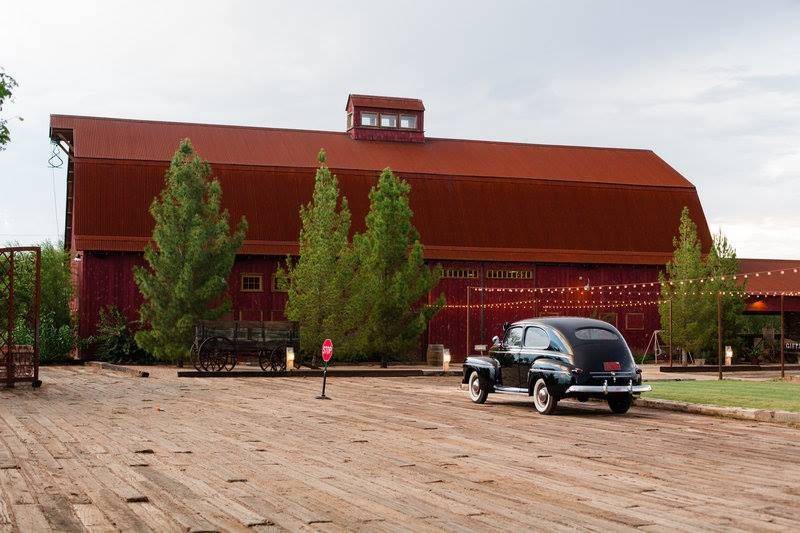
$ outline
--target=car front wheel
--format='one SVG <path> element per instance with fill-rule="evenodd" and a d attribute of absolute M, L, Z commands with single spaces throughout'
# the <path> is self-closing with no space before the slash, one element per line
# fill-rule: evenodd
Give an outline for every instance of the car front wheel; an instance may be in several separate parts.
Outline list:
<path fill-rule="evenodd" d="M 613 395 L 609 395 L 607 400 L 610 408 L 613 413 L 618 414 L 623 414 L 627 412 L 631 406 L 632 400 L 632 396 L 629 394 L 617 394 Z"/>
<path fill-rule="evenodd" d="M 549 415 L 554 412 L 558 400 L 550 392 L 544 379 L 540 378 L 535 382 L 533 393 L 534 405 L 538 413 L 545 415 Z"/>
<path fill-rule="evenodd" d="M 477 371 L 473 371 L 469 379 L 469 392 L 471 400 L 475 403 L 482 404 L 486 401 L 488 394 L 488 389 L 486 385 L 485 380 L 481 378 Z"/>

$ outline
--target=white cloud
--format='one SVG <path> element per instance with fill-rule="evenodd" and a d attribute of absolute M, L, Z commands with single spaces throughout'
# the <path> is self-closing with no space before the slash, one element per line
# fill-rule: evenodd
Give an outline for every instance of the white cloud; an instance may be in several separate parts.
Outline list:
<path fill-rule="evenodd" d="M 797 28 L 800 4 L 774 1 L 768 9 L 754 2 L 676 2 L 660 5 L 637 2 L 412 2 L 400 9 L 393 2 L 199 2 L 27 2 L 13 2 L 4 13 L 4 67 L 21 82 L 12 114 L 22 114 L 27 121 L 15 125 L 13 145 L 0 155 L 0 201 L 14 233 L 27 234 L 54 232 L 59 225 L 53 214 L 47 138 L 48 113 L 68 113 L 341 130 L 344 101 L 349 91 L 423 97 L 427 108 L 426 125 L 429 135 L 552 143 L 652 148 L 697 186 L 710 225 L 724 227 L 742 255 L 800 257 L 796 212 L 800 197 L 800 37 Z M 63 171 L 57 194 L 63 211 Z"/>

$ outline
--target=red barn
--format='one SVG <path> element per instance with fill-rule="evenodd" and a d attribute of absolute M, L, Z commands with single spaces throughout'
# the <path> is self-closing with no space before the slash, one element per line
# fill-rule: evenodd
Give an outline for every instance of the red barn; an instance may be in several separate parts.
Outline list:
<path fill-rule="evenodd" d="M 154 226 L 147 207 L 163 187 L 165 170 L 181 138 L 189 138 L 223 185 L 223 202 L 234 220 L 245 214 L 250 228 L 229 280 L 234 319 L 281 319 L 286 298 L 272 284 L 276 268 L 287 254 L 296 254 L 300 223 L 297 209 L 311 198 L 318 150 L 323 148 L 349 202 L 355 230 L 361 230 L 368 207 L 368 194 L 382 168 L 390 167 L 411 184 L 411 205 L 428 261 L 444 266 L 444 277 L 432 297 L 444 291 L 450 306 L 435 318 L 421 344 L 445 344 L 459 361 L 473 345 L 487 342 L 504 321 L 537 314 L 596 314 L 619 327 L 634 348 L 643 348 L 658 323 L 657 306 L 645 303 L 624 306 L 581 304 L 579 294 L 536 295 L 483 291 L 467 287 L 575 287 L 653 281 L 671 255 L 681 209 L 688 206 L 706 250 L 710 244 L 709 230 L 694 185 L 650 150 L 547 145 L 425 137 L 423 102 L 415 99 L 350 95 L 346 107 L 347 128 L 342 132 L 199 124 L 58 115 L 51 115 L 50 137 L 69 150 L 65 241 L 74 255 L 80 335 L 93 333 L 101 306 L 115 304 L 134 320 L 141 299 L 132 277 L 133 265 L 143 264 L 142 253 Z M 605 296 L 606 300 L 644 302 L 658 297 L 645 294 Z M 470 310 L 456 306 L 467 303 L 469 291 Z"/>

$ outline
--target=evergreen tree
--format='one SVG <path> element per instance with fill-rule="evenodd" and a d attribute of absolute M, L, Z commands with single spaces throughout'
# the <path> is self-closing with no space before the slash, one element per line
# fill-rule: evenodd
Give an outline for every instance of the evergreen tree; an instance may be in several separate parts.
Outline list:
<path fill-rule="evenodd" d="M 184 138 L 173 158 L 165 177 L 165 188 L 151 205 L 150 211 L 155 221 L 153 236 L 155 247 L 147 245 L 144 256 L 150 268 L 136 268 L 133 276 L 145 301 L 140 310 L 141 318 L 148 328 L 136 333 L 136 341 L 141 347 L 159 358 L 170 360 L 182 360 L 191 346 L 195 323 L 200 319 L 216 320 L 228 311 L 229 305 L 226 295 L 228 277 L 247 230 L 246 220 L 242 217 L 235 232 L 230 234 L 228 212 L 220 207 L 222 191 L 219 181 L 210 179 L 211 171 L 210 165 L 200 159 L 189 140 Z"/>
<path fill-rule="evenodd" d="M 739 262 L 735 250 L 721 231 L 713 236 L 712 247 L 706 259 L 707 274 L 711 278 L 705 285 L 704 290 L 711 293 L 710 300 L 703 310 L 701 321 L 705 326 L 702 338 L 703 350 L 710 359 L 715 359 L 718 352 L 716 292 L 721 292 L 722 327 L 723 346 L 728 345 L 733 346 L 738 351 L 740 340 L 738 334 L 743 326 L 743 319 L 742 312 L 745 306 L 745 284 L 737 281 L 733 276 L 739 272 Z"/>
<path fill-rule="evenodd" d="M 675 249 L 672 261 L 666 265 L 666 275 L 659 273 L 662 300 L 671 300 L 672 312 L 672 342 L 674 346 L 696 353 L 703 345 L 701 330 L 703 329 L 698 317 L 698 310 L 708 305 L 708 297 L 698 293 L 702 287 L 682 280 L 702 279 L 707 273 L 706 266 L 703 262 L 701 244 L 697 234 L 697 228 L 690 216 L 688 208 L 684 207 L 681 214 L 678 235 L 673 241 Z M 669 322 L 669 303 L 661 303 L 660 307 L 661 323 L 665 341 L 669 342 L 670 329 Z"/>
<path fill-rule="evenodd" d="M 299 323 L 301 348 L 306 354 L 317 354 L 325 338 L 330 337 L 338 348 L 343 348 L 344 333 L 345 289 L 353 270 L 345 266 L 350 259 L 349 246 L 350 214 L 346 198 L 339 203 L 339 192 L 338 181 L 326 164 L 326 152 L 321 150 L 318 156 L 319 166 L 316 173 L 313 199 L 299 210 L 302 226 L 299 238 L 299 258 L 295 263 L 289 257 L 285 268 L 278 273 L 278 283 L 288 291 L 288 299 L 285 312 L 287 317 Z"/>
<path fill-rule="evenodd" d="M 366 218 L 366 231 L 354 237 L 353 245 L 356 261 L 356 270 L 351 291 L 349 319 L 360 325 L 355 331 L 354 346 L 363 353 L 381 355 L 384 366 L 388 359 L 404 357 L 417 347 L 420 335 L 426 328 L 428 323 L 444 304 L 442 295 L 433 305 L 428 306 L 424 301 L 430 290 L 436 286 L 441 276 L 441 267 L 430 269 L 424 264 L 422 247 L 418 233 L 412 223 L 413 213 L 409 204 L 410 185 L 396 176 L 387 168 L 381 173 L 377 186 L 370 191 L 370 210 Z"/>
<path fill-rule="evenodd" d="M 662 286 L 662 299 L 672 301 L 673 323 L 673 342 L 675 346 L 715 360 L 717 352 L 717 293 L 722 293 L 723 345 L 738 346 L 738 334 L 742 321 L 741 313 L 745 302 L 745 286 L 734 279 L 739 270 L 739 264 L 735 251 L 721 231 L 713 236 L 712 247 L 704 260 L 696 227 L 689 215 L 688 208 L 683 208 L 678 235 L 674 242 L 676 249 L 672 260 L 667 266 L 667 276 L 660 275 Z M 663 302 L 660 306 L 661 322 L 665 340 L 669 341 L 669 304 Z M 698 283 L 698 279 L 706 280 Z"/>

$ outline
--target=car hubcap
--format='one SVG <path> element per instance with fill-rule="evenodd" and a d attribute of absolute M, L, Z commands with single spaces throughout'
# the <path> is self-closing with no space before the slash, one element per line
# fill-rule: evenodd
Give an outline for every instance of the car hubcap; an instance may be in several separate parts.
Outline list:
<path fill-rule="evenodd" d="M 540 402 L 543 404 L 547 403 L 548 395 L 548 391 L 544 388 L 540 388 L 538 395 L 539 397 Z"/>
<path fill-rule="evenodd" d="M 472 381 L 471 388 L 471 392 L 474 397 L 477 397 L 480 393 L 480 384 L 478 379 L 473 379 Z"/>
<path fill-rule="evenodd" d="M 536 406 L 539 410 L 543 410 L 547 408 L 550 400 L 549 393 L 545 384 L 543 383 L 537 383 L 534 393 L 534 401 Z"/>

